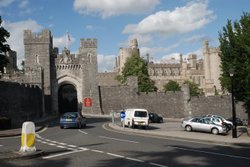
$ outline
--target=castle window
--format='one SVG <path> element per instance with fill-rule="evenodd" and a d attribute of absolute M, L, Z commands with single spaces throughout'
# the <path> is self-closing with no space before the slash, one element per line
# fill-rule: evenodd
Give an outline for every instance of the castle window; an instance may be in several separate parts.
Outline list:
<path fill-rule="evenodd" d="M 36 55 L 35 58 L 35 64 L 39 64 L 40 65 L 39 59 L 39 55 Z"/>

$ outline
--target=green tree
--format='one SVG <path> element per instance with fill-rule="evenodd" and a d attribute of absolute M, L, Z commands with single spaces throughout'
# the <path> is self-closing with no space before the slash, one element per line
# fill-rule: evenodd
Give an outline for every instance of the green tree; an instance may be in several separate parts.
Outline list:
<path fill-rule="evenodd" d="M 175 81 L 171 80 L 169 82 L 164 85 L 164 90 L 165 92 L 170 91 L 180 91 L 181 89 L 180 85 Z"/>
<path fill-rule="evenodd" d="M 6 52 L 10 50 L 10 48 L 8 44 L 4 44 L 7 42 L 6 39 L 9 38 L 10 35 L 8 31 L 4 29 L 5 28 L 1 26 L 2 22 L 2 19 L 0 15 L 0 71 L 3 71 L 3 68 L 7 65 L 8 61 L 8 59 L 6 55 L 5 54 Z"/>
<path fill-rule="evenodd" d="M 223 89 L 227 90 L 232 93 L 231 86 L 231 81 L 229 73 L 229 69 L 234 69 L 234 77 L 233 75 L 234 86 L 235 100 L 244 102 L 244 105 L 250 117 L 250 13 L 243 13 L 240 20 L 238 22 L 237 20 L 233 22 L 229 19 L 225 27 L 223 27 L 223 30 L 219 32 L 220 49 L 221 51 L 220 55 L 221 59 L 221 65 L 222 73 L 220 78 L 221 84 Z"/>
<path fill-rule="evenodd" d="M 157 91 L 157 89 L 154 81 L 150 79 L 148 72 L 147 66 L 145 61 L 137 54 L 133 54 L 129 57 L 128 57 L 124 65 L 121 75 L 117 76 L 117 80 L 121 83 L 123 84 L 126 83 L 128 75 L 129 76 L 137 76 L 138 78 L 138 90 L 141 92 L 148 92 Z"/>
<path fill-rule="evenodd" d="M 193 82 L 187 80 L 187 81 L 184 82 L 184 84 L 188 84 L 190 89 L 190 96 L 196 96 L 200 95 L 201 91 L 199 88 L 199 85 Z"/>

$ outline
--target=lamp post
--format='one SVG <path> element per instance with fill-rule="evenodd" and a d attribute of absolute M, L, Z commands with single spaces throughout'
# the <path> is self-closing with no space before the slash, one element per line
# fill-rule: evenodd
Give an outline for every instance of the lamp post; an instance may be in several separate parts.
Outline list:
<path fill-rule="evenodd" d="M 232 69 L 229 69 L 229 72 L 231 80 L 231 95 L 232 101 L 231 99 L 232 103 L 232 119 L 233 123 L 232 134 L 232 138 L 237 138 L 237 134 L 236 119 L 235 105 L 234 96 L 234 69 L 230 68 Z"/>

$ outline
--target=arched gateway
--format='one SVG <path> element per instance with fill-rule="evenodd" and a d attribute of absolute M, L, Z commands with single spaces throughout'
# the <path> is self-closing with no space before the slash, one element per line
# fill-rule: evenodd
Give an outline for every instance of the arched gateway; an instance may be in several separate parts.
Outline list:
<path fill-rule="evenodd" d="M 29 30 L 25 30 L 24 35 L 25 57 L 25 74 L 27 74 L 27 81 L 31 83 L 36 83 L 40 84 L 44 94 L 46 112 L 63 113 L 69 111 L 80 111 L 83 113 L 94 113 L 98 114 L 101 113 L 98 92 L 98 88 L 96 79 L 97 73 L 97 39 L 81 39 L 80 47 L 77 54 L 71 54 L 69 50 L 65 48 L 60 55 L 57 48 L 53 48 L 53 38 L 49 30 L 45 30 L 40 34 L 34 34 Z M 91 105 L 84 105 L 84 99 L 91 100 Z"/>

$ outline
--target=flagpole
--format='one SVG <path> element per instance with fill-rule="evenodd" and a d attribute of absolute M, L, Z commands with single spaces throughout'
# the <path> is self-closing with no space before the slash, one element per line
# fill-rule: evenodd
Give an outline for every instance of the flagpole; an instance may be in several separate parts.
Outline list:
<path fill-rule="evenodd" d="M 65 35 L 66 41 L 66 49 L 68 49 L 68 32 L 67 30 Z"/>

